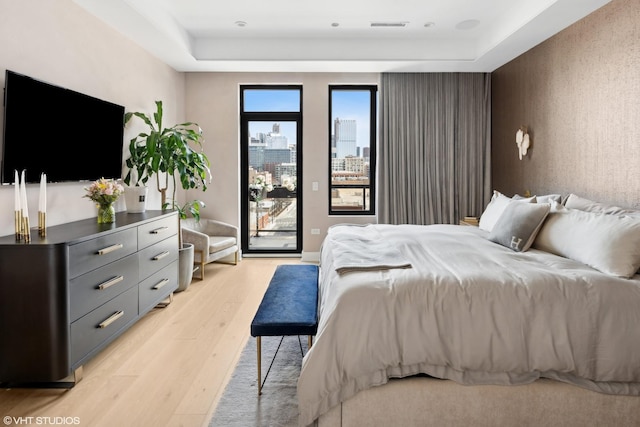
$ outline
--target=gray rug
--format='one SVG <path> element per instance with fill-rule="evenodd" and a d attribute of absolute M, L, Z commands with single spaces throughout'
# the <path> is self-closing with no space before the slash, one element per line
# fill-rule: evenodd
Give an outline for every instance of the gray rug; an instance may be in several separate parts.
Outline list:
<path fill-rule="evenodd" d="M 250 337 L 231 378 L 219 402 L 209 425 L 211 427 L 298 427 L 298 410 L 296 389 L 302 358 L 298 336 L 285 336 L 262 390 L 262 396 L 257 395 L 256 338 Z M 262 337 L 262 371 L 263 381 L 277 347 L 282 337 Z M 305 355 L 307 350 L 307 336 L 300 338 Z"/>

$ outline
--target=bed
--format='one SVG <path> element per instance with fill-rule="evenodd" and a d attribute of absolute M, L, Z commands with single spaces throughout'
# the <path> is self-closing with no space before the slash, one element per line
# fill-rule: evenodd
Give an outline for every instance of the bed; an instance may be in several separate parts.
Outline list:
<path fill-rule="evenodd" d="M 300 425 L 339 426 L 381 425 L 640 425 L 640 274 L 640 217 L 593 204 L 580 205 L 575 195 L 573 204 L 539 203 L 511 199 L 497 193 L 483 214 L 479 227 L 456 225 L 340 225 L 332 227 L 322 245 L 319 286 L 319 323 L 315 343 L 303 360 L 298 386 Z"/>

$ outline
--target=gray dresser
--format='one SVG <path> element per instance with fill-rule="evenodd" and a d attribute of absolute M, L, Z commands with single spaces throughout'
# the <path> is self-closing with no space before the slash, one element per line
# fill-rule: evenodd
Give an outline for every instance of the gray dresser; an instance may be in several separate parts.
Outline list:
<path fill-rule="evenodd" d="M 13 235 L 0 238 L 0 384 L 24 384 L 60 381 L 81 368 L 83 364 L 135 323 L 138 319 L 172 294 L 178 287 L 178 219 L 175 211 L 147 211 L 139 214 L 117 213 L 115 224 L 98 224 L 95 218 L 49 227 L 45 238 L 38 237 L 36 230 L 32 230 L 30 243 L 16 242 Z"/>

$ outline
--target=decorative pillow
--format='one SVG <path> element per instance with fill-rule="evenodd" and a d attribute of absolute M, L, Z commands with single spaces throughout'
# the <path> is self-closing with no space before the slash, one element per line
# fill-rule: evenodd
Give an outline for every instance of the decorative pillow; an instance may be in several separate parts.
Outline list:
<path fill-rule="evenodd" d="M 640 266 L 640 217 L 613 215 L 570 209 L 558 204 L 553 204 L 552 209 L 534 241 L 533 247 L 581 262 L 604 273 L 615 276 L 629 278 L 633 276 Z"/>
<path fill-rule="evenodd" d="M 561 203 L 562 201 L 562 196 L 559 194 L 548 194 L 550 195 L 536 196 L 536 202 L 539 203 L 549 203 L 554 202 Z"/>
<path fill-rule="evenodd" d="M 562 196 L 559 194 L 550 194 L 546 195 L 529 197 L 529 198 L 516 194 L 511 198 L 514 200 L 523 200 L 527 201 L 533 199 L 532 202 L 535 203 L 550 203 L 553 201 L 560 203 L 562 202 Z"/>
<path fill-rule="evenodd" d="M 524 201 L 532 199 L 532 202 L 535 202 L 536 198 L 535 200 L 536 196 L 535 195 L 533 196 L 528 197 L 522 196 L 518 194 L 514 194 L 512 197 L 513 200 L 521 200 L 519 201 L 526 200 Z"/>
<path fill-rule="evenodd" d="M 570 194 L 565 202 L 565 207 L 572 209 L 575 209 L 583 211 L 616 215 L 633 215 L 640 216 L 640 211 L 636 210 L 623 208 L 616 206 L 594 201 L 580 197 L 574 194 Z"/>
<path fill-rule="evenodd" d="M 479 228 L 486 231 L 491 231 L 497 221 L 507 205 L 515 200 L 506 196 L 499 192 L 494 190 L 494 193 L 491 200 L 480 217 L 479 224 Z M 531 203 L 535 201 L 535 196 L 517 200 L 519 202 L 526 202 Z"/>
<path fill-rule="evenodd" d="M 550 204 L 526 203 L 509 203 L 505 208 L 502 214 L 495 224 L 489 236 L 489 240 L 509 248 L 517 252 L 522 252 L 529 249 L 542 225 L 550 210 Z"/>

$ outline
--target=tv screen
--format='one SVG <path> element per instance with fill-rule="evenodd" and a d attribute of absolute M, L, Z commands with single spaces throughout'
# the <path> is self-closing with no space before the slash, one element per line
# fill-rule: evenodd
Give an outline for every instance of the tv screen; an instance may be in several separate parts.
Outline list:
<path fill-rule="evenodd" d="M 25 181 L 31 183 L 39 183 L 41 173 L 46 173 L 48 182 L 88 181 L 102 178 L 122 178 L 122 164 L 124 124 L 124 107 L 113 103 L 54 85 L 8 70 L 6 74 L 4 100 L 4 134 L 2 142 L 2 154 L 1 181 L 6 184 L 13 183 L 16 169 L 20 173 L 25 170 Z"/>

